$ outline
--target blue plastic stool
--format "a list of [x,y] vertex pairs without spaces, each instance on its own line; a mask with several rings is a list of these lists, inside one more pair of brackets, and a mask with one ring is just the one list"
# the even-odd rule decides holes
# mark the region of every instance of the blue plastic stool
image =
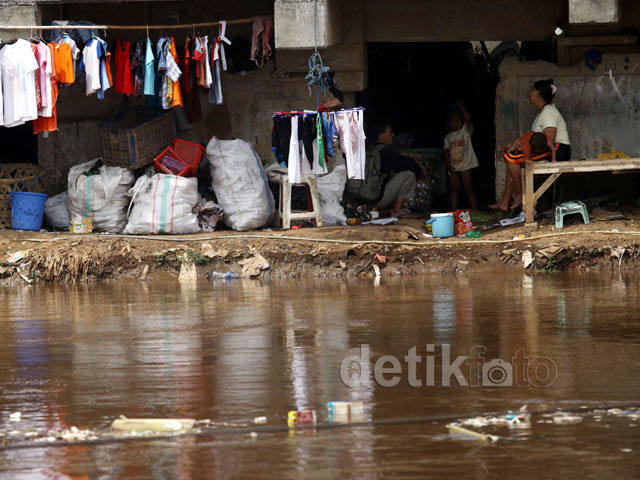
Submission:
[[585,224],[589,224],[590,222],[586,206],[583,202],[579,201],[571,201],[562,203],[556,206],[555,213],[555,227],[559,229],[563,228],[563,219],[565,215],[581,213],[582,217]]

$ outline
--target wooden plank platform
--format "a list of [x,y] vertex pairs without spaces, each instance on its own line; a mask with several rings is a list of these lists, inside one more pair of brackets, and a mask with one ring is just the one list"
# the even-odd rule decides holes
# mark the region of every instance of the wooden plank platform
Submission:
[[[602,172],[608,171],[613,172],[630,173],[634,171],[640,169],[640,158],[625,158],[623,159],[597,159],[575,160],[563,162],[535,162],[527,161],[522,171],[523,204],[522,206],[526,219],[526,224],[533,224],[534,220],[534,208],[537,201],[548,188],[564,173],[579,173]],[[534,191],[534,175],[550,175],[538,189]]]

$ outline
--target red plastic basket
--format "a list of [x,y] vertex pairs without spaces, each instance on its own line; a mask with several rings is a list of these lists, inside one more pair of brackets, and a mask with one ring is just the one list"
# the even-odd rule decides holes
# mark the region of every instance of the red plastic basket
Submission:
[[166,147],[154,160],[154,170],[158,173],[170,174],[184,177],[191,176],[189,173],[191,167],[176,153],[172,147]]
[[189,168],[188,172],[189,176],[195,176],[198,169],[199,163],[205,153],[205,149],[202,145],[192,142],[178,139],[174,139],[173,144],[173,149],[184,162],[188,164]]

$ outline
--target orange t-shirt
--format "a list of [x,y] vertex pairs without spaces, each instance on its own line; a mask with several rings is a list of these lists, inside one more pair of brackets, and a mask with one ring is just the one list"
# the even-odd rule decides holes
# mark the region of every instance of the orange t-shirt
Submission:
[[61,83],[70,84],[74,83],[74,76],[72,52],[70,45],[63,43],[60,44],[52,43],[53,49],[54,61],[56,72],[57,81]]

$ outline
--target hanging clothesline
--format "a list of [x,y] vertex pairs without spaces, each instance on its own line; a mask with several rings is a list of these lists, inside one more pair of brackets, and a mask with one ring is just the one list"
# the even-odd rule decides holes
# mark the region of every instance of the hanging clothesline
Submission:
[[[78,30],[82,29],[101,30],[153,30],[187,29],[218,26],[222,23],[219,21],[215,22],[205,22],[184,24],[164,25],[20,25],[0,26],[0,30]],[[254,18],[228,20],[226,25],[252,23]]]
[[355,108],[344,109],[326,112],[320,112],[313,110],[309,110],[297,111],[297,110],[286,112],[274,112],[272,116],[302,116],[311,115],[319,113],[324,113],[345,114],[350,112],[359,111],[363,111],[366,109],[363,107],[353,107]]

